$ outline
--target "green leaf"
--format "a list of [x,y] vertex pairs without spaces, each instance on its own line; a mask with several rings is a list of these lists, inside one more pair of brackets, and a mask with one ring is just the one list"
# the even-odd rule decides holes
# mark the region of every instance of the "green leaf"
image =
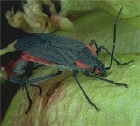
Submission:
[[62,10],[64,10],[60,13],[63,15],[78,13],[84,13],[92,11],[100,10],[104,11],[110,15],[116,16],[116,14],[123,5],[123,10],[121,18],[126,19],[127,22],[129,22],[129,24],[138,28],[140,28],[140,21],[139,23],[140,17],[140,6],[139,8],[140,1],[136,0],[131,1],[113,0],[114,1],[110,0],[104,1],[102,0],[98,1],[88,0],[76,1],[66,0],[68,1],[62,0],[61,4],[62,6]]

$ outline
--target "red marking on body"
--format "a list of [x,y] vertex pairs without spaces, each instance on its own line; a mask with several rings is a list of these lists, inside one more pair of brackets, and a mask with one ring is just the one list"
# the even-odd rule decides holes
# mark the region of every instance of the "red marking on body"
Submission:
[[10,75],[12,70],[11,69],[14,62],[14,60],[10,61],[7,65],[3,66],[5,71],[6,71],[6,75],[8,79]]
[[3,80],[7,80],[10,76],[12,72],[12,66],[14,62],[14,60],[10,61],[7,65],[3,66],[1,66],[1,73],[3,76],[1,77],[5,79]]
[[92,54],[97,55],[96,52],[90,44],[85,44],[86,48],[87,46],[88,48],[92,53]]
[[94,71],[95,76],[96,75],[100,73],[100,72],[97,67]]
[[88,66],[81,62],[77,61],[76,62],[76,66],[80,67],[78,68],[90,69],[89,66]]
[[[97,67],[94,71],[95,76],[96,75],[100,73],[100,69],[99,71]],[[104,61],[100,61],[104,64],[106,63]]]
[[50,65],[55,63],[49,61],[43,60],[34,56],[31,55],[24,52],[21,54],[21,56],[22,58],[28,61],[36,62],[46,65]]

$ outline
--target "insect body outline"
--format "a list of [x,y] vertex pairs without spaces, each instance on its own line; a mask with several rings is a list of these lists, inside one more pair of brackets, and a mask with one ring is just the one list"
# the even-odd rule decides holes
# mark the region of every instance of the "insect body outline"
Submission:
[[[18,39],[16,44],[15,45],[15,49],[23,51],[21,57],[22,59],[15,63],[13,70],[14,72],[19,73],[18,76],[16,76],[9,78],[9,81],[20,84],[25,88],[29,102],[29,106],[26,112],[26,113],[30,110],[32,103],[27,87],[27,85],[30,86],[38,87],[40,91],[40,96],[42,91],[41,86],[33,84],[34,83],[43,80],[52,78],[59,75],[63,72],[63,69],[68,69],[72,71],[73,75],[73,77],[84,95],[88,102],[98,111],[99,109],[90,99],[80,84],[78,80],[77,75],[79,70],[83,72],[87,77],[93,77],[107,82],[113,84],[121,86],[121,85],[127,87],[127,84],[123,83],[118,83],[104,78],[102,78],[107,76],[107,72],[106,71],[112,67],[112,61],[114,61],[119,65],[127,65],[132,62],[134,61],[132,60],[130,61],[125,63],[121,63],[114,57],[114,53],[116,36],[116,27],[117,21],[122,10],[122,8],[121,8],[116,18],[114,25],[114,30],[113,45],[112,52],[110,52],[103,46],[98,46],[95,40],[90,40],[92,41],[88,44],[84,44],[76,40],[51,34],[47,34],[39,33],[29,34],[28,36],[24,37]],[[27,79],[31,76],[33,67],[33,62],[37,62],[46,65],[57,65],[60,69],[59,71],[53,74],[46,76],[29,80]],[[98,57],[101,52],[101,50],[105,50],[107,53],[111,58],[109,67],[105,67],[104,62],[100,61]],[[91,46],[95,45],[96,50]],[[25,64],[21,61],[24,60]],[[24,79],[21,78],[24,76]],[[100,76],[97,75],[100,74]]]

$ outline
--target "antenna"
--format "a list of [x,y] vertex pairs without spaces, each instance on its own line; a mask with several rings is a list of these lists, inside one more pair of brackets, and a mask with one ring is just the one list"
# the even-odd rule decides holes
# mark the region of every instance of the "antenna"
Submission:
[[113,59],[114,52],[116,39],[116,25],[118,20],[123,8],[123,5],[120,9],[119,13],[118,14],[114,23],[114,27],[113,36],[113,44],[111,56],[110,66],[107,68],[110,69],[111,68]]

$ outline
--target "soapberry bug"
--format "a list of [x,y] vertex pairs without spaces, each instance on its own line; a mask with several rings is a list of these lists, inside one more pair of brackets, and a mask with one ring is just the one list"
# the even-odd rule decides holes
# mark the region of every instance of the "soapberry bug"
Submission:
[[[84,44],[76,40],[51,34],[45,34],[41,33],[35,34],[30,34],[21,38],[18,39],[16,45],[15,43],[15,48],[22,51],[21,58],[18,59],[13,65],[13,71],[17,73],[19,75],[9,78],[9,81],[21,84],[23,88],[25,88],[29,102],[29,106],[26,112],[27,113],[30,109],[32,104],[32,100],[30,99],[29,94],[27,87],[27,86],[31,86],[38,87],[40,91],[40,96],[42,91],[41,86],[33,84],[34,83],[42,80],[49,79],[56,76],[60,75],[63,71],[64,69],[68,69],[73,72],[73,77],[77,83],[79,87],[83,93],[88,102],[98,111],[99,110],[97,106],[92,102],[80,84],[77,78],[77,75],[79,70],[83,72],[87,77],[93,77],[107,82],[113,84],[121,86],[125,86],[127,89],[127,84],[123,83],[118,83],[104,78],[102,78],[107,76],[107,74],[106,70],[110,69],[112,66],[112,61],[114,61],[119,65],[127,65],[132,62],[133,62],[133,60],[125,63],[121,63],[114,57],[114,53],[116,37],[116,25],[120,14],[122,10],[122,8],[121,8],[116,18],[114,25],[113,45],[112,52],[110,52],[103,46],[98,46],[95,40],[90,40],[92,41],[88,44]],[[33,79],[29,80],[28,79],[32,73],[33,63],[33,62],[42,63],[40,64],[49,65],[57,65],[60,69],[57,73],[51,74],[51,75]],[[98,57],[101,52],[101,50],[105,50],[107,53],[111,58],[110,64],[109,67],[105,67],[104,62],[100,61]],[[96,50],[92,47],[93,43],[95,45],[96,49]]]

